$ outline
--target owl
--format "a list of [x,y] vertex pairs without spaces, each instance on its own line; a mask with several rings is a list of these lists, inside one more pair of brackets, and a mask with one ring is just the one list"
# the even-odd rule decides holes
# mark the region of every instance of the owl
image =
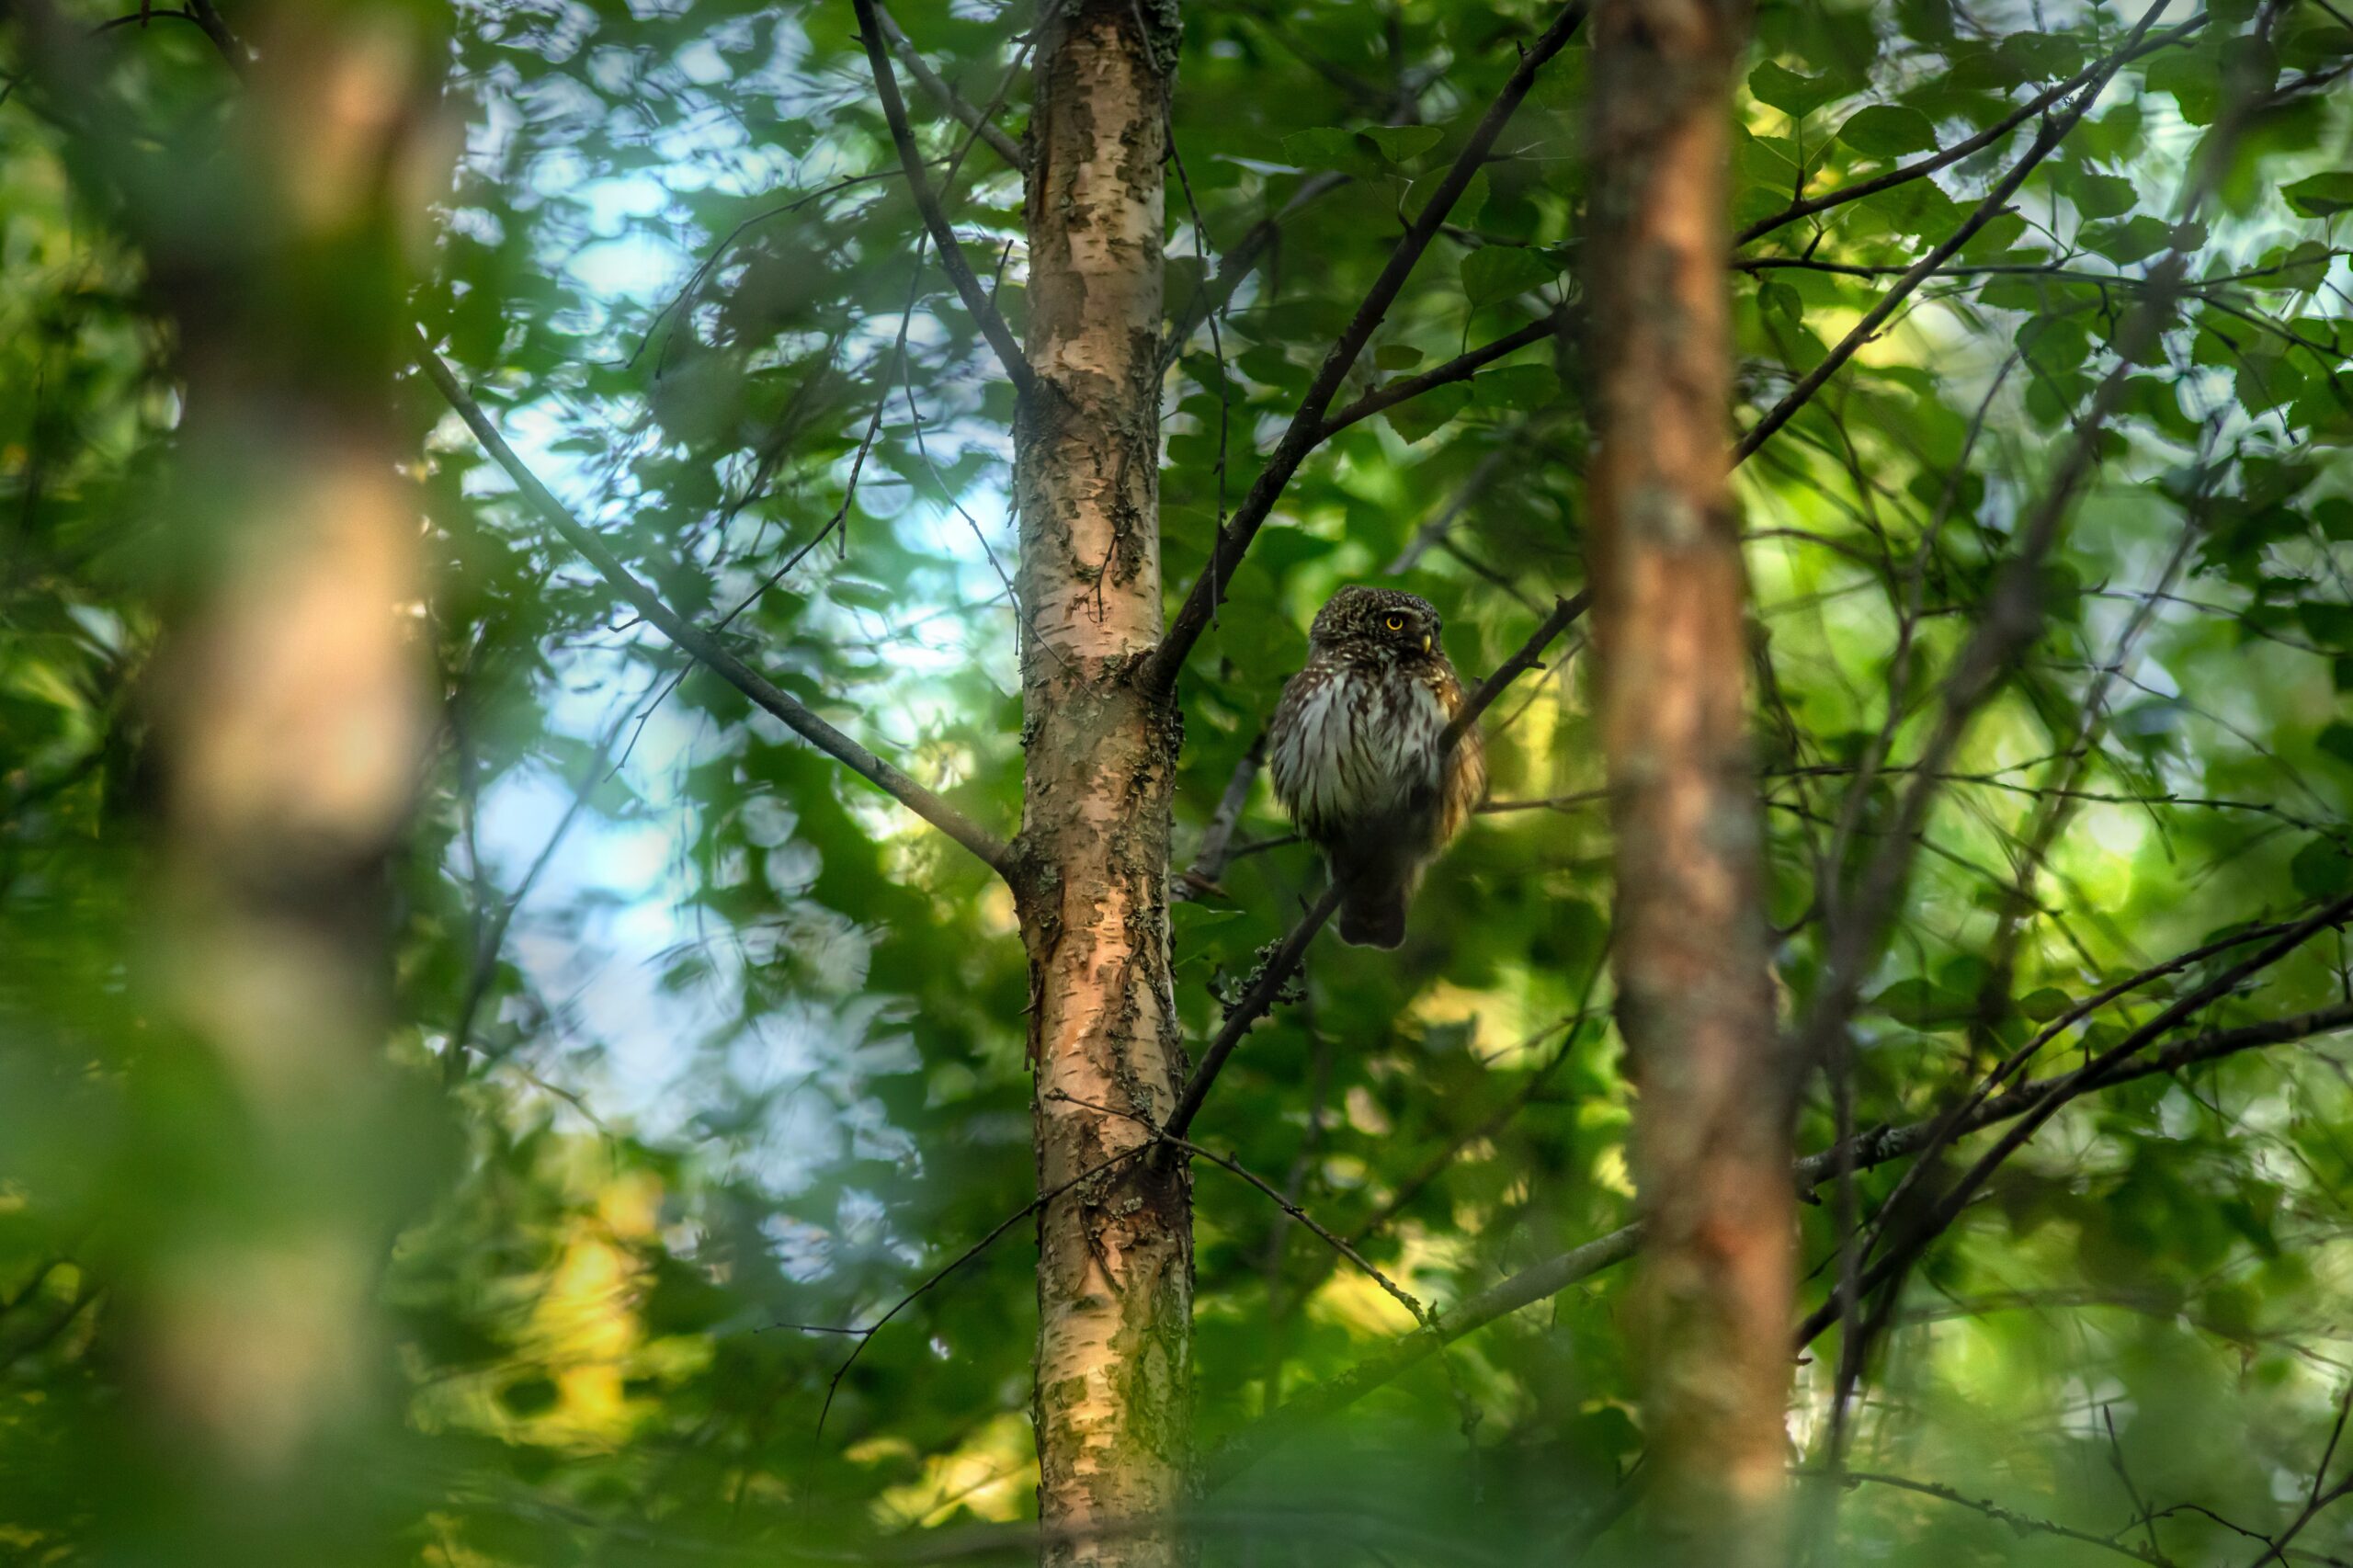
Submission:
[[1449,755],[1440,756],[1439,737],[1465,702],[1461,684],[1438,645],[1440,619],[1432,604],[1410,593],[1348,585],[1334,595],[1311,624],[1309,661],[1283,689],[1269,733],[1270,771],[1277,796],[1304,836],[1323,848],[1341,893],[1339,935],[1348,943],[1392,949],[1403,941],[1408,905],[1427,869],[1478,804],[1485,784],[1483,747],[1475,729],[1464,733]]

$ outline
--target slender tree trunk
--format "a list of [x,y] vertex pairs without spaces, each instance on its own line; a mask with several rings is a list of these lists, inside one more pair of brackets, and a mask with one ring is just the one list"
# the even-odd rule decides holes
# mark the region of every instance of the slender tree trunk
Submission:
[[1041,1193],[1035,1415],[1042,1521],[1065,1536],[1045,1551],[1048,1563],[1171,1564],[1181,1551],[1167,1531],[1084,1533],[1165,1515],[1182,1501],[1188,1464],[1192,1247],[1188,1177],[1139,1152],[1173,1105],[1186,1069],[1174,1005],[1168,938],[1170,800],[1179,732],[1172,709],[1138,692],[1128,676],[1163,631],[1156,487],[1165,145],[1159,59],[1167,59],[1166,6],[1125,0],[1069,0],[1040,40],[1028,199],[1028,353],[1041,383],[1021,412],[1017,432],[1027,777],[1020,865],[1022,922],[1031,966],[1036,1143]]
[[1742,0],[1597,0],[1594,15],[1593,380],[1600,438],[1591,482],[1592,556],[1615,830],[1620,1012],[1640,1094],[1635,1142],[1639,1186],[1651,1227],[1639,1294],[1657,1511],[1677,1558],[1712,1564],[1780,1563],[1792,1268],[1791,1088],[1776,1028],[1762,903],[1761,823],[1747,742],[1744,574],[1727,483],[1732,351],[1725,269],[1730,72],[1745,35]]
[[241,82],[225,117],[158,151],[140,138],[83,26],[41,5],[25,15],[42,91],[74,127],[76,174],[110,197],[145,260],[152,296],[172,325],[186,413],[156,549],[165,553],[166,626],[143,693],[153,720],[163,872],[146,975],[157,1070],[216,1085],[224,1101],[210,1142],[179,1128],[155,1157],[184,1162],[122,1265],[130,1365],[165,1494],[186,1500],[187,1515],[149,1524],[200,1555],[324,1562],[354,1550],[327,1455],[377,1392],[369,1302],[418,1130],[398,1122],[386,1054],[392,1000],[390,856],[429,751],[418,503],[399,467],[415,450],[396,407],[395,377],[408,336],[405,277],[426,256],[426,203],[444,187],[454,144],[433,131],[442,47],[417,7],[372,0],[279,0],[238,8],[253,53],[202,6],[196,14]]

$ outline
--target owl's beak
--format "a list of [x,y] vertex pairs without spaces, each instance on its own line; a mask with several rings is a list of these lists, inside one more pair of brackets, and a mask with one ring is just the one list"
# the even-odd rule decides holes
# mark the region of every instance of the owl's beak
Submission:
[[1422,650],[1426,654],[1432,650],[1433,639],[1429,634],[1425,633],[1421,640]]

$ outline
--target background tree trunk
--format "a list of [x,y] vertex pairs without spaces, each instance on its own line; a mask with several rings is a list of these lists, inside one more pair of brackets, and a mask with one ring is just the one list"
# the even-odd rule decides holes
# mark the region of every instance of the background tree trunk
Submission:
[[151,1399],[178,1453],[278,1492],[273,1507],[305,1520],[322,1503],[304,1476],[378,1392],[372,1293],[414,1131],[398,1126],[386,1051],[392,1001],[391,857],[430,751],[420,502],[400,466],[415,445],[392,395],[409,330],[404,268],[426,255],[425,200],[443,184],[451,143],[431,131],[441,42],[398,6],[306,3],[247,8],[257,52],[219,149],[189,147],[146,169],[166,183],[133,187],[155,290],[177,328],[187,409],[177,499],[179,608],[149,694],[157,724],[169,875],[161,977],[176,1015],[211,1051],[247,1118],[239,1193],[215,1192],[138,1295]]
[[1129,673],[1159,640],[1163,625],[1157,502],[1165,142],[1160,67],[1175,42],[1143,36],[1147,14],[1167,27],[1164,7],[1093,0],[1064,6],[1040,41],[1028,201],[1028,356],[1041,383],[1022,410],[1017,430],[1028,763],[1021,853],[1021,916],[1032,974],[1031,1031],[1040,1210],[1035,1413],[1042,1521],[1073,1536],[1046,1549],[1048,1562],[1153,1564],[1175,1562],[1179,1551],[1165,1533],[1085,1538],[1087,1527],[1160,1516],[1180,1503],[1188,1470],[1192,1253],[1188,1180],[1182,1167],[1138,1153],[1173,1106],[1186,1069],[1173,997],[1167,921],[1172,787],[1179,733],[1173,708],[1138,690]]
[[1636,1312],[1646,1342],[1648,1443],[1658,1483],[1657,1517],[1680,1533],[1691,1562],[1780,1562],[1792,1267],[1791,1097],[1768,975],[1758,807],[1747,743],[1744,571],[1727,485],[1732,344],[1724,266],[1731,70],[1745,31],[1739,0],[1599,0],[1594,14],[1593,377],[1600,439],[1591,479],[1591,549],[1617,853],[1619,1017],[1639,1089],[1635,1165],[1650,1231]]

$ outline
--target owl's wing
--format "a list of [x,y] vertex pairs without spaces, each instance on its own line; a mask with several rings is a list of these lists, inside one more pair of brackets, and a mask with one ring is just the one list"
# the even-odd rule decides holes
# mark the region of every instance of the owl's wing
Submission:
[[[1440,807],[1439,836],[1441,843],[1457,834],[1483,798],[1486,787],[1483,738],[1475,722],[1464,731],[1447,761]],[[1449,722],[1460,716],[1468,699],[1461,682],[1449,665],[1441,665],[1431,686]]]
[[1303,790],[1305,759],[1301,733],[1305,706],[1315,691],[1329,679],[1330,670],[1313,661],[1285,684],[1268,730],[1269,774],[1279,802],[1294,816]]

